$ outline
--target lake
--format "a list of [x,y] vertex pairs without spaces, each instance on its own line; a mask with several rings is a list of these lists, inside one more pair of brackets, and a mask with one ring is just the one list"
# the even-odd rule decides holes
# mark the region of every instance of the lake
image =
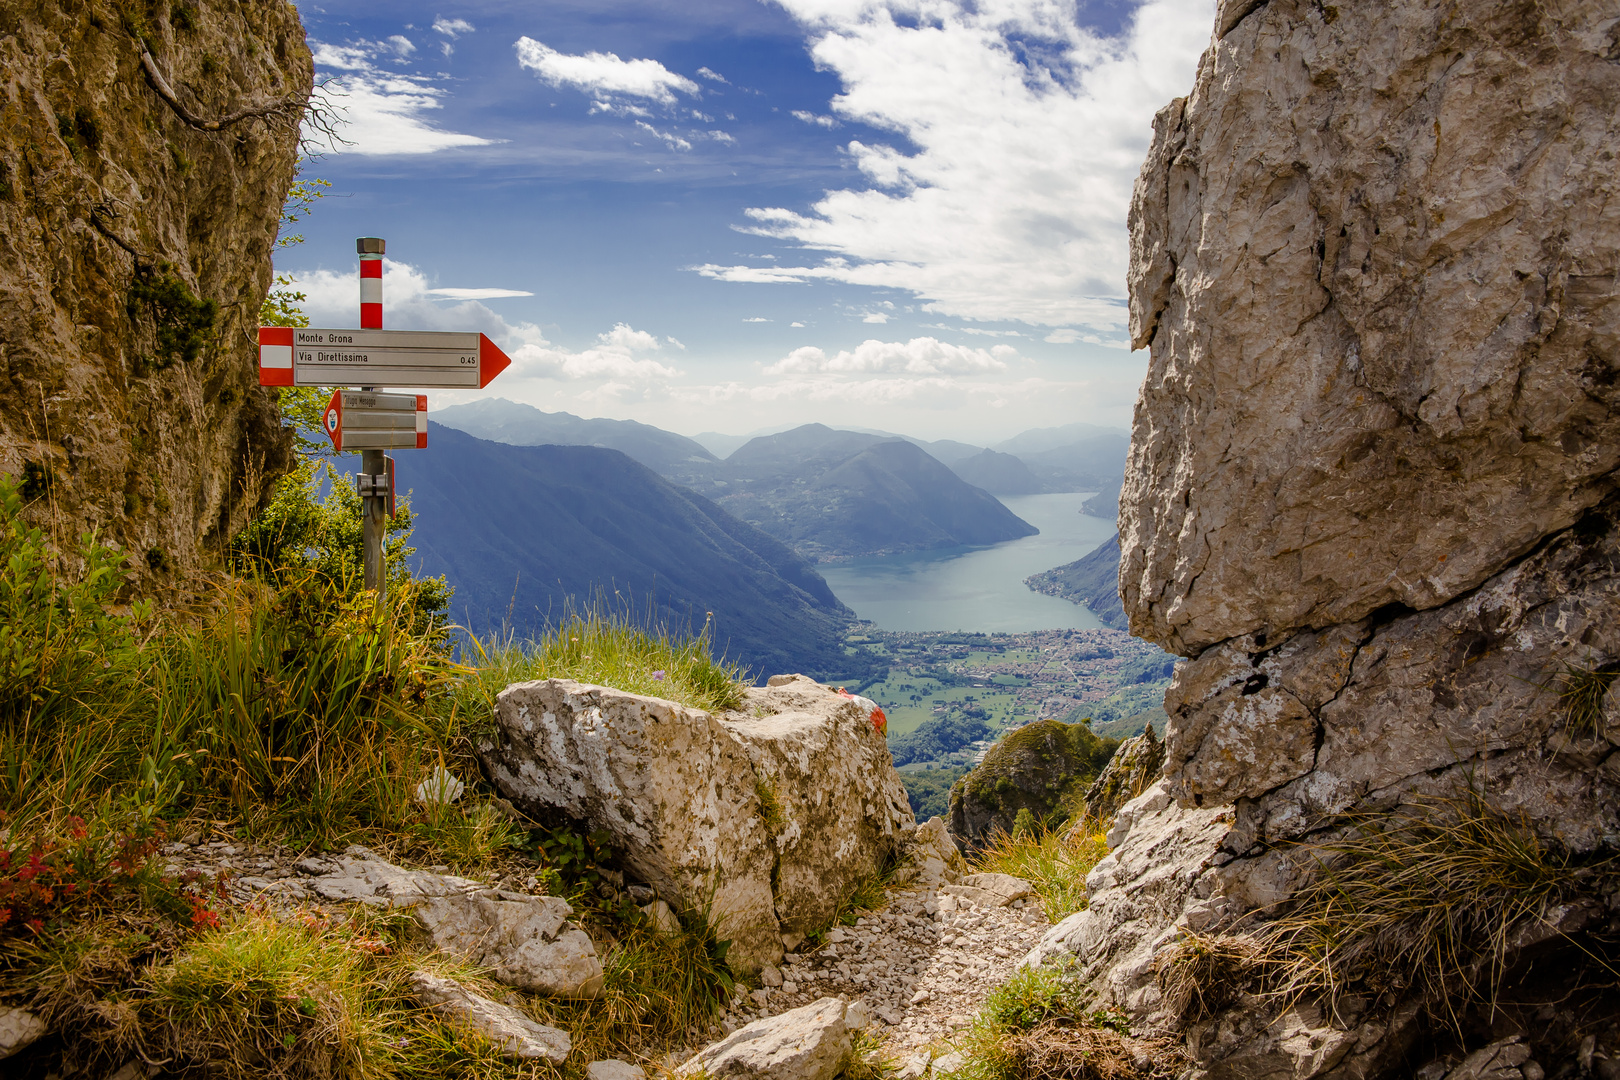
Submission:
[[958,630],[1019,632],[1046,629],[1097,628],[1103,625],[1085,607],[1030,591],[1023,578],[1081,558],[1114,535],[1114,522],[1078,513],[1089,492],[1002,497],[1001,501],[1015,514],[1040,529],[1040,534],[983,548],[953,548],[869,558],[817,567],[839,599],[879,629],[905,631],[949,631]]

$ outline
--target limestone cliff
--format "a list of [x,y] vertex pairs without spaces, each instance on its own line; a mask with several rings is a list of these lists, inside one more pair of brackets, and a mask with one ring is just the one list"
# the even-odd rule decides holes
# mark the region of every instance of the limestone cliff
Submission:
[[[1620,659],[1620,174],[1620,25],[1611,6],[1583,0],[1499,3],[1492,0],[1339,6],[1302,0],[1224,0],[1192,94],[1161,111],[1132,206],[1131,325],[1135,345],[1151,349],[1121,502],[1121,591],[1133,631],[1185,656],[1167,698],[1165,781],[1121,816],[1118,858],[1098,872],[1092,909],[1064,932],[1071,944],[1090,941],[1129,913],[1136,880],[1175,880],[1180,891],[1104,981],[1141,1016],[1158,1008],[1149,961],[1183,928],[1206,929],[1289,900],[1315,864],[1292,845],[1341,825],[1473,789],[1556,850],[1580,856],[1620,847],[1620,718],[1613,700],[1576,723],[1559,681],[1582,671],[1598,698]],[[1206,1029],[1196,1056],[1213,1076],[1370,1076],[1412,1065],[1418,1005],[1390,991],[1366,1018],[1313,1014]]]
[[295,170],[300,109],[312,88],[312,64],[296,9],[284,0],[83,0],[67,3],[0,0],[0,414],[0,470],[23,482],[31,519],[68,544],[89,528],[130,552],[140,590],[158,591],[219,560],[221,544],[242,525],[289,462],[290,448],[269,394],[257,385],[255,327],[269,279],[280,206]]

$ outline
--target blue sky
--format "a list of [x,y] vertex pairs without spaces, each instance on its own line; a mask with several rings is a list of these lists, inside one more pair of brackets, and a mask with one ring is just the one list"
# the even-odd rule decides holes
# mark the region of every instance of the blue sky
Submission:
[[[306,174],[331,180],[330,194],[298,228],[308,239],[277,260],[308,294],[316,325],[357,323],[354,236],[386,237],[385,312],[392,328],[482,329],[513,355],[514,365],[483,393],[591,416],[634,418],[686,433],[735,432],[813,421],[988,443],[1030,427],[1077,421],[1127,426],[1146,355],[1125,350],[1126,209],[1156,109],[1188,90],[1212,20],[1212,0],[971,0],[548,0],[544,3],[299,4],[344,140],[307,165]],[[473,396],[438,393],[434,405]]]

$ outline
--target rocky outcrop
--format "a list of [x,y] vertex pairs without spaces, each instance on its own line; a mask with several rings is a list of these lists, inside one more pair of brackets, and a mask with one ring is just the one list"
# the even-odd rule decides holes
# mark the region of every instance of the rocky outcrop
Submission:
[[1217,897],[1217,884],[1206,863],[1230,828],[1231,810],[1183,809],[1158,784],[1122,807],[1107,838],[1111,851],[1086,876],[1088,906],[1052,927],[1024,960],[1030,964],[1079,962],[1081,976],[1096,989],[1100,999],[1129,1011],[1138,1023],[1164,1023],[1153,973],[1154,956],[1183,926],[1202,932],[1226,914],[1227,902]]
[[1080,793],[1097,777],[1118,745],[1117,740],[1096,736],[1085,723],[1069,724],[1054,720],[1040,720],[1013,731],[996,743],[974,769],[958,780],[951,790],[949,830],[969,850],[981,847],[1000,834],[1012,835],[1021,810],[1038,826],[1068,817],[1078,806]]
[[750,689],[741,710],[715,715],[662,700],[560,679],[516,684],[501,692],[496,709],[499,740],[484,743],[479,751],[492,781],[514,804],[532,813],[559,812],[610,832],[625,867],[677,907],[712,919],[720,936],[733,942],[728,958],[750,970],[782,958],[782,937],[824,928],[855,883],[874,874],[897,854],[900,839],[915,827],[905,793],[881,735],[857,703],[803,676],[774,676],[767,687]]
[[1352,623],[1393,607],[1423,611],[1462,597],[1556,532],[1571,527],[1615,489],[1620,453],[1620,380],[1615,377],[1620,320],[1615,111],[1620,93],[1612,10],[1600,3],[1409,3],[1390,8],[1225,0],[1223,13],[1247,12],[1205,54],[1192,96],[1163,109],[1132,203],[1131,330],[1135,347],[1151,346],[1121,504],[1121,589],[1133,631],[1187,656],[1241,634],[1276,643],[1296,631]]
[[1163,743],[1149,724],[1143,733],[1122,742],[1096,780],[1084,793],[1084,816],[1076,823],[1075,828],[1094,830],[1109,828],[1124,805],[1138,796],[1157,781],[1163,769],[1165,752]]
[[[1578,714],[1560,692],[1574,676],[1599,697],[1620,658],[1620,439],[1620,180],[1610,164],[1620,147],[1620,54],[1613,12],[1596,3],[1419,3],[1384,7],[1224,0],[1191,97],[1163,109],[1132,203],[1131,321],[1134,344],[1151,348],[1121,503],[1121,592],[1133,631],[1185,656],[1167,696],[1164,783],[1121,811],[1109,876],[1068,935],[1102,991],[1165,1023],[1143,965],[1183,928],[1281,911],[1316,864],[1293,845],[1338,826],[1471,791],[1556,851],[1593,854],[1620,846],[1620,732],[1595,705]],[[1251,1011],[1208,1021],[1192,1034],[1198,1068],[1210,1076],[1380,1076],[1416,1035],[1421,1002],[1409,987],[1368,1014]],[[1147,943],[1125,954],[1096,934],[1116,913]],[[1216,815],[1179,839],[1163,840],[1171,818]],[[1161,841],[1176,851],[1132,862]]]
[[[0,238],[0,470],[22,484],[29,518],[67,544],[89,529],[130,552],[138,589],[156,592],[219,560],[223,545],[246,521],[290,462],[290,443],[269,393],[258,386],[255,328],[269,279],[280,207],[294,173],[300,109],[312,85],[312,63],[296,9],[289,4],[233,2],[146,7],[95,1],[73,5],[6,0],[0,3]],[[262,105],[284,109],[207,130],[182,118],[180,108],[203,121]],[[159,95],[160,82],[174,96],[178,109]]]

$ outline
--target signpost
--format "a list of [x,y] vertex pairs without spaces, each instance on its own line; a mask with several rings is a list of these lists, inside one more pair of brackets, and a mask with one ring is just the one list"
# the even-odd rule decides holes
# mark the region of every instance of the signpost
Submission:
[[509,358],[482,333],[266,327],[259,330],[261,385],[284,386],[410,387],[456,389],[481,389],[510,364]]
[[427,396],[339,390],[334,392],[323,415],[322,425],[337,451],[427,448]]
[[476,332],[390,331],[382,329],[382,262],[386,243],[380,238],[357,239],[360,268],[360,329],[260,327],[260,385],[338,387],[323,416],[323,426],[337,451],[361,450],[363,463],[355,481],[363,501],[365,583],[381,601],[384,590],[382,543],[385,519],[394,514],[394,463],[383,450],[427,447],[426,395],[378,392],[384,387],[464,389],[483,388],[510,364],[510,359],[484,335]]

